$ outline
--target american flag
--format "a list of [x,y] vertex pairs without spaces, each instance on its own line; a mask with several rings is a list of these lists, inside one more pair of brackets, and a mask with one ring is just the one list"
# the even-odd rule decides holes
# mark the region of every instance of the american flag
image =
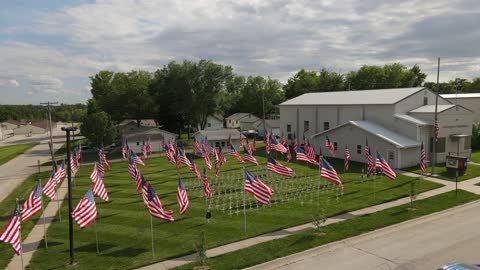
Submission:
[[270,149],[271,151],[270,144],[270,133],[267,131],[265,135],[265,146],[266,154],[270,154]]
[[293,175],[293,170],[289,168],[284,166],[278,162],[274,160],[271,156],[268,156],[267,161],[267,170],[283,176],[292,177]]
[[335,151],[333,143],[331,142],[328,136],[326,136],[325,146],[328,148],[332,156],[335,156]]
[[191,157],[187,157],[190,163],[189,169],[193,172],[194,172],[195,175],[200,182],[201,180],[201,176],[197,166],[196,165],[194,161]]
[[55,173],[53,170],[52,173],[50,177],[46,182],[45,186],[43,188],[43,193],[48,196],[51,200],[54,200],[55,198],[55,189],[58,183],[57,182],[55,179]]
[[166,153],[165,155],[168,160],[169,160],[172,165],[175,165],[176,163],[175,159],[174,161],[174,156],[169,148],[166,149]]
[[205,163],[208,169],[210,170],[212,168],[212,164],[209,157],[209,152],[204,151],[206,152],[204,152],[204,157]]
[[252,148],[253,152],[256,152],[256,138],[254,138],[252,144]]
[[270,147],[271,149],[281,153],[283,154],[287,152],[287,150],[285,146],[279,143],[275,137],[276,136],[272,134],[272,135],[270,139]]
[[72,177],[78,172],[78,168],[75,160],[76,160],[75,152],[72,152],[72,154],[70,160],[70,166]]
[[65,177],[66,175],[65,166],[65,162],[63,161],[61,165],[57,170],[55,174],[55,180],[57,183],[57,184],[61,182]]
[[237,159],[241,164],[244,163],[244,162],[241,157],[240,155],[234,147],[232,144],[230,147],[230,155],[231,155],[237,158]]
[[153,151],[152,148],[150,138],[148,138],[146,145],[146,150],[149,155],[151,155]]
[[136,184],[137,194],[139,194],[141,189],[141,177],[143,177],[137,167],[132,157],[129,158],[128,171],[129,173]]
[[287,144],[285,135],[282,133],[281,140],[280,144],[284,146],[288,145]]
[[187,158],[185,153],[181,148],[177,148],[177,158],[179,162],[185,165],[190,168],[191,166],[189,159]]
[[438,141],[439,127],[438,119],[437,121],[436,119],[434,123],[435,135],[435,140]]
[[[316,157],[315,150],[313,147],[308,144],[308,142],[307,143],[304,147],[305,153],[307,156],[309,158],[316,161]],[[321,151],[321,146],[320,148],[320,153]]]
[[349,166],[350,154],[348,147],[346,145],[345,149],[344,164],[345,170],[347,171],[349,170]]
[[122,144],[122,156],[125,161],[127,159],[128,145],[126,138]]
[[291,153],[291,152],[288,145],[287,146],[287,162],[290,162],[292,158]]
[[[220,162],[218,152],[216,148],[214,147],[212,147],[212,151],[214,158],[215,175],[218,177],[219,176]],[[205,171],[205,166],[204,169]]]
[[245,171],[245,181],[244,188],[245,192],[249,192],[249,193],[253,194],[258,204],[264,205],[268,205],[270,203],[270,199],[273,193],[272,189],[257,178],[252,175],[251,173],[246,170]]
[[241,137],[239,139],[240,143],[240,147],[243,146],[244,146],[243,137],[241,132],[239,137]]
[[383,158],[377,150],[376,155],[377,155],[376,162],[376,168],[378,168],[382,170],[385,175],[389,178],[393,180],[395,180],[396,176],[395,172],[392,170],[387,161],[383,159]]
[[297,152],[298,142],[298,140],[294,132],[293,137],[293,148],[294,152]]
[[93,182],[93,193],[101,198],[105,201],[109,200],[107,192],[105,188],[103,180],[103,176],[98,169],[98,168],[95,163],[92,173],[90,174],[90,178]]
[[426,170],[426,154],[424,148],[423,141],[421,144],[421,148],[420,159],[419,163],[422,174],[424,174]]
[[42,205],[42,190],[41,183],[39,182],[32,191],[29,196],[24,203],[23,208],[22,206],[21,212],[22,222],[24,222],[37,213],[41,211]]
[[198,155],[202,155],[203,152],[201,147],[199,143],[196,139],[196,138],[193,139],[194,143],[193,141],[194,154]]
[[306,155],[305,151],[303,147],[299,146],[298,148],[297,146],[296,159],[298,161],[303,161],[317,166],[320,164],[315,160],[317,159],[312,159]]
[[81,229],[83,229],[96,220],[97,211],[92,190],[91,186],[72,212],[71,215],[79,225]]
[[327,160],[323,158],[321,162],[321,164],[320,177],[323,178],[327,179],[338,185],[341,190],[343,189],[343,185],[340,179],[339,178],[337,173],[333,167],[329,164]]
[[178,206],[179,204],[180,214],[182,215],[188,210],[189,202],[185,187],[180,177],[178,179],[177,198]]
[[207,153],[208,156],[209,150],[208,143],[208,139],[206,135],[205,138],[203,142],[203,151]]
[[244,145],[248,152],[251,154],[253,153],[252,147],[250,146],[248,138],[246,140],[246,144]]
[[367,160],[367,176],[370,176],[374,174],[375,170],[375,164],[374,164],[372,155],[368,144],[368,140],[366,140],[365,151],[366,158]]
[[163,138],[162,137],[161,143],[162,151],[165,151],[166,149],[165,139]]
[[219,149],[218,151],[218,155],[220,163],[220,165],[221,165],[225,164],[227,160],[224,154],[221,146],[219,146],[218,149]]
[[145,142],[144,141],[142,142],[141,151],[142,153],[144,158],[147,158],[148,156],[148,154],[146,148]]
[[256,164],[254,165],[259,165],[257,160],[256,159],[248,149],[247,150],[245,146],[244,147],[244,159],[251,163]]
[[203,169],[203,177],[204,193],[205,197],[210,198],[214,195],[213,194],[211,190],[210,185],[208,181],[208,178],[205,166]]
[[132,156],[133,156],[134,160],[134,162],[143,166],[145,166],[145,165],[141,158],[136,155],[134,151],[133,153],[133,150],[130,150],[129,154]]
[[80,144],[76,147],[75,152],[76,150],[77,163],[81,158],[81,144]]
[[20,212],[18,202],[16,202],[15,208],[12,215],[10,219],[3,230],[0,234],[0,241],[2,241],[6,243],[10,243],[12,245],[12,249],[16,252],[17,255],[20,255],[21,251],[21,241],[20,237],[21,237],[20,231],[21,225],[20,216]]
[[102,160],[99,158],[98,162],[94,164],[97,165],[97,169],[99,173],[100,173],[102,177],[105,175],[105,172]]
[[104,148],[103,150],[103,145],[99,150],[98,154],[100,158],[101,159],[103,164],[106,166],[109,171],[110,169],[110,165],[105,153]]
[[158,196],[151,185],[146,181],[145,180],[142,184],[143,188],[142,187],[144,201],[148,210],[152,217],[167,221],[172,222],[174,221],[173,216],[173,211],[164,209],[162,205]]

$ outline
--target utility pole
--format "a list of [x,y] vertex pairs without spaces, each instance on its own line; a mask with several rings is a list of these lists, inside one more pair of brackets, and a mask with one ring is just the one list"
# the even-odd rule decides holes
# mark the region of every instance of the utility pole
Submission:
[[53,149],[53,139],[52,128],[51,111],[51,105],[54,105],[59,103],[57,102],[53,102],[47,101],[49,102],[39,103],[42,105],[47,105],[48,115],[49,126],[50,134],[50,144],[52,148],[51,155],[52,153],[52,162],[54,162]]
[[436,130],[437,117],[438,107],[439,87],[439,82],[440,62],[440,56],[438,59],[437,70],[437,74],[436,93],[435,105],[434,124],[433,130],[432,149],[432,169],[431,176],[435,175],[436,154],[436,145],[437,141]]
[[70,133],[70,132],[74,132],[78,129],[75,127],[62,127],[62,131],[66,131],[66,145],[67,157],[68,163],[67,161],[68,171],[67,169],[68,191],[69,223],[69,233],[70,255],[70,265],[72,266],[74,263],[74,254],[73,231],[73,219],[71,213],[73,211],[72,202],[72,179],[70,163],[71,156]]

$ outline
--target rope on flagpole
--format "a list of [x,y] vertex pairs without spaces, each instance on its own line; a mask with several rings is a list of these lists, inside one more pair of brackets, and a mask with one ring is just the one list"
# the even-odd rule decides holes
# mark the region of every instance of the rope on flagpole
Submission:
[[154,243],[153,228],[153,219],[151,215],[150,215],[151,231],[152,248],[152,257],[155,257],[154,247]]
[[[21,234],[21,230],[19,227],[19,237],[20,247],[21,263],[21,269],[24,270],[23,253],[23,246]],[[20,210],[19,212],[19,217],[20,221],[22,219],[21,212]],[[16,203],[18,206],[18,198],[16,198]]]
[[[243,182],[243,204],[244,220],[244,232],[246,235],[247,231],[246,214],[246,203],[245,180]],[[245,167],[243,168],[244,170],[244,175],[245,173]]]
[[[48,242],[46,228],[46,219],[43,206],[43,199],[42,197],[41,206],[42,213],[43,219],[43,224],[45,239],[45,248],[49,249],[48,248]],[[41,185],[41,181],[42,180],[38,179],[39,185]]]
[[96,250],[98,255],[100,253],[99,248],[98,237],[98,233],[96,223],[97,225],[97,220],[94,221],[95,240],[96,238]]

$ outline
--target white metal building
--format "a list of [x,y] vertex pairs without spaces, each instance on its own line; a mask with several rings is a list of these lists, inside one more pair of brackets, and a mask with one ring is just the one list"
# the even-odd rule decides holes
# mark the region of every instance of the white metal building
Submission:
[[[402,88],[398,89],[390,89],[308,93],[284,102],[279,106],[282,124],[282,131],[292,138],[292,133],[298,137],[299,143],[303,143],[303,135],[310,138],[311,143],[315,146],[318,155],[320,147],[324,148],[326,135],[333,142],[337,152],[336,156],[342,158],[347,145],[353,161],[365,162],[364,148],[367,139],[373,155],[376,149],[394,168],[404,168],[418,164],[421,141],[425,144],[427,160],[431,160],[432,138],[433,134],[435,94],[426,88]],[[454,105],[439,96],[438,119],[440,130],[437,145],[437,162],[444,162],[446,154],[453,153],[468,157],[471,152],[472,115],[471,111],[459,105]],[[329,156],[328,151],[322,150],[323,154]]]
[[[223,129],[223,116],[220,114],[215,114],[207,116],[205,130],[216,130]],[[200,131],[200,126],[198,128]]]
[[240,143],[240,137],[245,140],[247,138],[236,129],[222,129],[218,130],[201,130],[193,134],[193,136],[197,141],[202,142],[207,138],[209,146],[212,145],[216,147],[222,146],[224,153],[230,150],[226,148],[227,142],[230,138],[233,146],[239,151],[240,151],[239,147]]
[[472,111],[473,113],[473,122],[476,123],[480,123],[480,93],[462,93],[460,94],[442,94],[441,97],[449,101],[453,104],[457,104],[462,106]]

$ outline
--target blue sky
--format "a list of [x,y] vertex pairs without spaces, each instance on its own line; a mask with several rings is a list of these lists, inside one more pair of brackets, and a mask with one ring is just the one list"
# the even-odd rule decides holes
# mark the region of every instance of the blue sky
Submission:
[[84,102],[90,97],[89,78],[100,70],[127,71],[134,69],[153,71],[172,61],[208,59],[231,66],[238,74],[270,76],[284,82],[300,68],[317,70],[326,68],[343,74],[364,64],[379,65],[396,62],[409,66],[417,64],[429,75],[427,80],[435,80],[436,58],[442,57],[441,80],[446,81],[457,77],[472,78],[480,76],[480,31],[478,27],[480,6],[476,0],[399,1],[393,0],[277,0],[273,1],[253,0],[227,0],[169,1],[157,0],[39,1],[35,0],[23,1],[3,0],[0,4],[0,104],[35,104],[48,100],[69,103]]

